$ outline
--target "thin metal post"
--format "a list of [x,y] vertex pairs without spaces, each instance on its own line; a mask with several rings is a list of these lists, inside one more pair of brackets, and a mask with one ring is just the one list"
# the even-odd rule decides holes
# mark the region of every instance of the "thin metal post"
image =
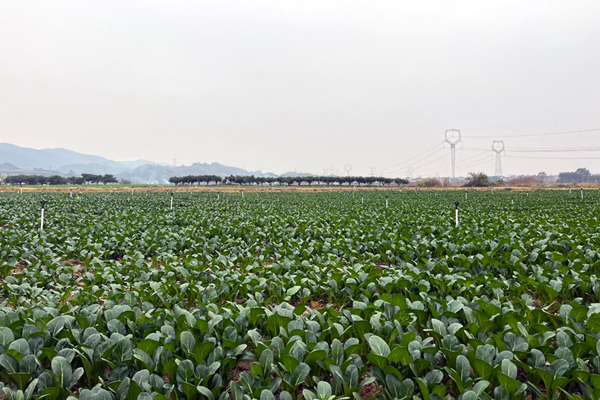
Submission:
[[455,226],[458,227],[459,225],[459,203],[457,200],[455,203]]
[[41,221],[40,230],[43,230],[44,224],[44,214],[46,201],[41,201],[42,206],[41,213]]

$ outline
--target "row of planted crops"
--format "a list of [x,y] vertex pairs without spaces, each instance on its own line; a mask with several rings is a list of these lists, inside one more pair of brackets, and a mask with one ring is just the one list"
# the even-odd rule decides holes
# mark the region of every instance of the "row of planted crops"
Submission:
[[[8,400],[81,398],[85,400],[312,399],[581,399],[600,399],[600,220],[600,192],[586,192],[583,201],[578,193],[540,191],[527,194],[507,191],[461,193],[462,192],[345,192],[306,194],[283,193],[197,193],[175,194],[172,210],[169,194],[82,194],[78,198],[63,194],[0,194],[0,387]],[[44,230],[40,230],[40,203],[46,201]],[[455,227],[455,200],[460,202],[460,225]]]

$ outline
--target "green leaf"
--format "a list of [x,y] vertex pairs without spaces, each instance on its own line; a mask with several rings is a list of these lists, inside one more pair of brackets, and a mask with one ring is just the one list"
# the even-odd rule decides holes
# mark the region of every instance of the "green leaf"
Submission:
[[466,384],[470,379],[470,373],[471,367],[469,361],[465,356],[461,355],[460,354],[457,358],[456,363],[456,370],[458,373],[463,384]]
[[115,398],[115,400],[126,400],[126,398],[130,388],[130,378],[126,377],[119,385],[116,391]]
[[237,382],[232,381],[230,385],[232,400],[244,400],[244,395],[243,390]]
[[391,374],[387,374],[385,378],[386,388],[392,398],[401,399],[402,397],[402,383],[395,375]]
[[124,338],[117,342],[117,343],[113,349],[112,354],[112,360],[117,363],[128,361],[132,359],[133,353],[132,354],[133,346],[132,341],[128,338]]
[[177,383],[184,383],[195,384],[195,376],[193,363],[189,360],[184,360],[180,362],[177,371]]
[[2,326],[1,328],[0,326],[0,345],[7,347],[14,341],[14,335],[11,329],[7,327]]
[[202,386],[197,386],[197,388],[198,392],[208,398],[208,400],[214,400],[214,396],[210,389],[206,387]]
[[569,369],[569,362],[563,359],[556,359],[550,366],[549,371],[552,375],[554,380],[555,379],[562,377],[567,370]]
[[325,399],[329,398],[332,394],[332,390],[331,386],[328,382],[322,381],[320,381],[317,386],[317,394],[321,399]]
[[0,356],[0,365],[5,369],[7,373],[18,373],[19,371],[19,364],[16,359],[12,356],[7,354],[3,354],[1,355]]
[[300,363],[294,370],[292,374],[290,383],[292,387],[296,387],[300,385],[304,380],[310,371],[310,367],[306,364],[304,363]]
[[383,357],[387,358],[390,353],[390,349],[387,343],[381,338],[375,335],[371,335],[368,340],[369,345],[374,354]]
[[260,400],[275,400],[275,397],[271,391],[266,389],[262,391],[260,395]]
[[477,376],[485,380],[491,381],[495,374],[494,368],[489,364],[483,360],[479,359],[475,359],[472,366]]
[[512,379],[516,379],[517,375],[517,368],[515,364],[511,361],[507,359],[503,359],[501,365],[501,369],[502,373],[512,378]]
[[59,383],[60,387],[64,389],[69,389],[72,387],[72,383],[73,375],[70,363],[63,357],[57,356],[52,359],[51,364],[52,372],[57,376]]
[[203,342],[201,343],[200,343],[195,347],[192,355],[196,361],[196,362],[200,363],[205,361],[205,360],[212,351],[213,350],[215,346],[213,342]]
[[180,340],[181,346],[185,354],[188,356],[191,354],[194,349],[196,345],[196,341],[192,333],[188,331],[183,331],[180,336]]
[[259,364],[262,371],[262,376],[266,378],[270,376],[268,375],[271,373],[273,361],[273,352],[269,349],[265,349],[261,354],[260,358],[259,359]]
[[82,389],[79,393],[79,400],[113,400],[111,394],[100,386],[96,386],[90,390],[88,389]]

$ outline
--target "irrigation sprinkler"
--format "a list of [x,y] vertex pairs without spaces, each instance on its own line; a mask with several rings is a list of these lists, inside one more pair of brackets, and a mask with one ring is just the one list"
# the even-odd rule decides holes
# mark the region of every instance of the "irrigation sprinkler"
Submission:
[[386,200],[385,203],[387,209],[388,207],[388,197],[386,194]]
[[243,201],[244,198],[244,191],[242,188],[241,193],[241,197]]
[[171,192],[170,207],[171,211],[173,208],[173,192]]
[[361,194],[361,204],[364,204],[364,194]]
[[44,214],[46,201],[41,201],[42,208],[41,209],[41,221],[40,230],[43,230],[44,224]]
[[458,227],[459,225],[459,203],[457,200],[455,203],[455,226]]
[[220,192],[217,192],[217,200],[221,199],[220,198]]
[[22,194],[23,188],[23,184],[21,184],[20,189],[20,194]]
[[583,188],[581,188],[581,200],[585,199],[584,198],[583,192]]
[[134,190],[132,186],[131,188],[131,194],[133,195],[134,194]]
[[469,198],[468,197],[468,194],[466,189],[465,191],[465,199]]

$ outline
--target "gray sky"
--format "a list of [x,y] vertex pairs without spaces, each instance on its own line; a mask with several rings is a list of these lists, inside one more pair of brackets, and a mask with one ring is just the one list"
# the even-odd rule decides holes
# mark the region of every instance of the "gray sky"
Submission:
[[342,175],[346,164],[352,164],[352,174],[368,174],[372,166],[386,176],[406,176],[409,165],[416,169],[414,174],[447,176],[450,172],[449,149],[429,152],[421,159],[409,160],[442,142],[446,128],[461,129],[464,149],[457,152],[457,173],[465,174],[472,169],[494,174],[492,151],[467,149],[490,149],[493,138],[505,140],[504,174],[545,172],[554,173],[583,166],[600,173],[600,152],[528,153],[510,151],[516,149],[600,148],[600,131],[529,137],[509,137],[515,135],[600,128],[600,1],[293,1],[6,1],[0,4],[0,141],[36,148],[61,147],[118,160],[146,159],[159,162],[216,162],[248,169],[282,173],[289,170],[318,173],[331,166]]

